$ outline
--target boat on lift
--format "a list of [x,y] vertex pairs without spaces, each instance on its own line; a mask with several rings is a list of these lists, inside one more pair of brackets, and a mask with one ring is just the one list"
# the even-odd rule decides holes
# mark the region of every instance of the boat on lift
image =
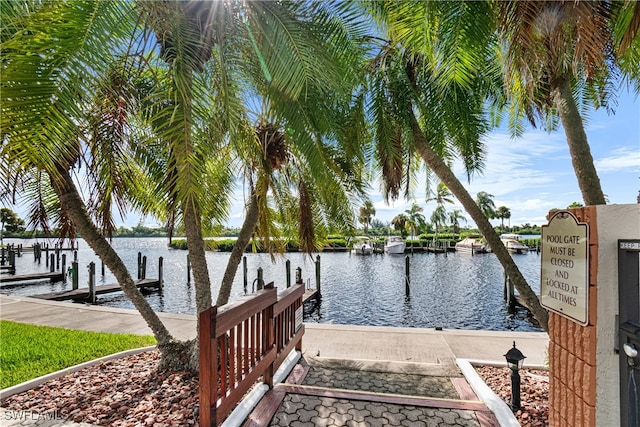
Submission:
[[373,254],[373,246],[371,241],[367,238],[368,239],[363,239],[356,241],[353,245],[351,252],[357,255],[369,255]]
[[388,254],[404,254],[406,247],[406,242],[402,237],[398,236],[391,236],[386,239],[384,247],[384,252]]
[[520,235],[514,234],[501,234],[500,237],[501,241],[510,253],[519,254],[526,253],[529,251],[529,247],[520,241]]

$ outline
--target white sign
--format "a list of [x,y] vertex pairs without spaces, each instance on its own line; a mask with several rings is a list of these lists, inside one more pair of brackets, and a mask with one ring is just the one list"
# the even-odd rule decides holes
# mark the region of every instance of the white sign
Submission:
[[548,225],[541,226],[541,305],[582,325],[588,325],[589,266],[589,246],[588,223],[578,223],[577,219],[572,213],[565,211],[558,211],[551,218]]

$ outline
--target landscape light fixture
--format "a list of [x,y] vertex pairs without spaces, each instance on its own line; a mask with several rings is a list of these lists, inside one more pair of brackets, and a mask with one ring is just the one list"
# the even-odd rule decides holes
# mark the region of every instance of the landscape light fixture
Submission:
[[511,347],[504,356],[507,362],[507,366],[511,369],[511,390],[512,394],[511,403],[512,410],[520,409],[520,387],[521,379],[518,371],[522,368],[523,362],[526,357],[517,349],[514,340],[512,349]]

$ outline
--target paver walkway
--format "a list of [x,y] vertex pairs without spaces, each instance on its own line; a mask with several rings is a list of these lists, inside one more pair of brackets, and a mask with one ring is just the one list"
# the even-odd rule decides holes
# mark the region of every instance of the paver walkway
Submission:
[[[441,366],[432,366],[419,374],[398,372],[397,366],[388,371],[375,371],[346,368],[336,361],[322,361],[312,358],[308,361],[303,358],[295,368],[285,384],[278,384],[263,399],[243,426],[247,427],[270,426],[284,427],[347,426],[361,427],[378,426],[444,427],[448,426],[469,427],[491,427],[499,425],[497,420],[485,405],[480,402],[459,372],[453,372]],[[404,366],[404,370],[410,370],[410,366]]]

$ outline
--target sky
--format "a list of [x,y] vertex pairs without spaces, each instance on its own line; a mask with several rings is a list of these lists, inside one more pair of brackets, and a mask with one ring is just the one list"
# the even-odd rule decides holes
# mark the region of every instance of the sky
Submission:
[[[461,164],[454,165],[454,171],[473,198],[480,190],[492,194],[496,207],[505,206],[511,210],[510,225],[542,225],[547,223],[546,216],[551,209],[558,208],[562,209],[574,202],[583,202],[572,165],[563,128],[549,133],[543,130],[528,128],[522,137],[513,140],[506,129],[498,129],[485,136],[486,157],[484,173],[473,177],[471,183],[467,184],[466,175]],[[615,114],[609,114],[603,109],[589,112],[585,119],[587,136],[603,190],[610,204],[636,204],[640,188],[640,100],[632,94],[625,93],[619,96]],[[428,221],[435,206],[434,202],[426,203],[425,188],[417,188],[415,199],[407,200],[401,199],[388,206],[384,201],[377,182],[372,182],[369,196],[376,209],[375,219],[387,224],[395,216],[409,209],[414,202],[424,209],[423,214]],[[239,228],[244,217],[244,198],[247,193],[240,188],[236,191],[235,200],[227,226]],[[468,224],[461,220],[461,226],[476,227],[457,200],[455,204],[446,206],[447,212],[459,208],[469,220]],[[120,225],[131,227],[138,224],[140,216],[130,214]],[[151,219],[145,219],[144,224],[151,227],[158,225]],[[501,220],[492,220],[493,225],[498,225]]]

